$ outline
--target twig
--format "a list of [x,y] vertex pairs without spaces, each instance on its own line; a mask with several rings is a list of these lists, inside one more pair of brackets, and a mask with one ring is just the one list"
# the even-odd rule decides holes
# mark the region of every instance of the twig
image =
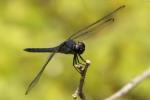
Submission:
[[74,100],[76,100],[78,96],[79,96],[81,100],[86,100],[86,98],[83,92],[83,87],[86,75],[87,70],[91,62],[88,60],[86,60],[86,62],[85,66],[81,65],[77,65],[83,69],[80,69],[81,73],[79,74],[81,75],[80,82],[76,90],[72,96]]
[[125,95],[132,89],[134,88],[143,81],[148,78],[150,78],[150,68],[148,69],[138,76],[136,77],[128,83],[121,89],[117,92],[111,96],[105,99],[106,100],[116,100]]

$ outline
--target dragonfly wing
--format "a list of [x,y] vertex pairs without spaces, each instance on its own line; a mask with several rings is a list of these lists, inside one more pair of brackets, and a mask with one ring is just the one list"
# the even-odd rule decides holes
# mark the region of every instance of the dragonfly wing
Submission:
[[29,85],[27,89],[25,94],[27,95],[32,88],[37,84],[44,70],[51,59],[52,59],[56,52],[53,52],[49,57],[47,61],[45,63],[42,68],[37,75]]
[[75,39],[80,36],[85,34],[89,33],[90,30],[94,30],[92,29],[94,28],[101,25],[102,24],[106,22],[108,22],[108,20],[112,18],[109,17],[111,16],[115,13],[121,9],[125,7],[125,5],[123,5],[119,7],[105,16],[93,23],[78,31],[71,35],[68,39]]
[[90,28],[82,33],[78,34],[77,35],[73,37],[73,39],[77,39],[77,38],[86,34],[88,34],[88,36],[91,32],[95,32],[95,31],[97,28],[100,29],[104,28],[106,25],[104,24],[108,24],[110,22],[114,22],[114,18],[110,18],[104,21],[105,22],[100,23],[97,25]]

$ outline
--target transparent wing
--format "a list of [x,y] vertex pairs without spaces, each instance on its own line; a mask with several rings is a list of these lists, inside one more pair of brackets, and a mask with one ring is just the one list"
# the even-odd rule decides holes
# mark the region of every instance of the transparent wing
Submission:
[[97,27],[98,26],[105,24],[105,23],[110,21],[114,18],[110,18],[110,16],[111,16],[115,13],[121,9],[125,7],[125,5],[123,5],[119,7],[105,16],[95,22],[84,28],[78,31],[71,35],[68,39],[74,39],[78,38],[78,37],[86,34],[90,32],[88,31],[90,31]]
[[[100,25],[96,26],[95,26],[91,28],[90,29],[85,31],[84,33],[80,34],[77,35],[72,38],[72,39],[76,39],[81,36],[87,34],[89,35],[91,32],[95,32],[95,31],[97,28],[98,26],[98,29],[102,29],[103,28],[110,22],[114,22],[114,18],[111,18],[106,20],[103,22],[98,24]],[[106,25],[105,26],[105,24],[106,24]]]
[[37,75],[29,85],[26,91],[25,95],[27,95],[32,88],[37,84],[44,70],[51,59],[52,59],[56,52],[53,52],[49,57],[48,59],[45,63],[42,68]]

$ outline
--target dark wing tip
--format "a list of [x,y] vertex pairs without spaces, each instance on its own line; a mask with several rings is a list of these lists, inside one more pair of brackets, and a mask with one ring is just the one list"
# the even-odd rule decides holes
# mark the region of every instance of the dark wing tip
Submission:
[[28,91],[27,92],[26,90],[25,95],[28,95]]
[[114,18],[111,19],[114,23],[115,19]]
[[126,6],[126,5],[122,5],[121,8],[127,7]]
[[118,8],[121,9],[125,7],[126,7],[126,5],[122,5]]
[[118,7],[115,11],[117,11],[124,8],[125,6],[126,8],[126,5],[122,5]]

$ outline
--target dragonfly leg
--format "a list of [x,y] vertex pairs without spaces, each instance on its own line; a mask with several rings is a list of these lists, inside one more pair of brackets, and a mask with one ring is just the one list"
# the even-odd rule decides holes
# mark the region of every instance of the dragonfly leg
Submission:
[[79,56],[83,62],[86,62],[80,54],[79,55]]
[[79,64],[84,65],[86,64],[81,63],[79,60],[78,56],[77,55],[76,59]]
[[76,61],[75,56],[74,54],[73,61],[73,65],[74,67],[76,63],[75,59]]
[[78,71],[77,72],[81,73],[78,67],[77,68],[78,63],[77,62],[77,56],[78,55],[74,54],[73,60],[73,64],[74,68]]
[[82,63],[81,63],[78,57],[78,55],[76,56],[76,60],[78,63],[78,71],[79,69],[81,73],[82,72],[86,64],[84,63],[86,62]]

